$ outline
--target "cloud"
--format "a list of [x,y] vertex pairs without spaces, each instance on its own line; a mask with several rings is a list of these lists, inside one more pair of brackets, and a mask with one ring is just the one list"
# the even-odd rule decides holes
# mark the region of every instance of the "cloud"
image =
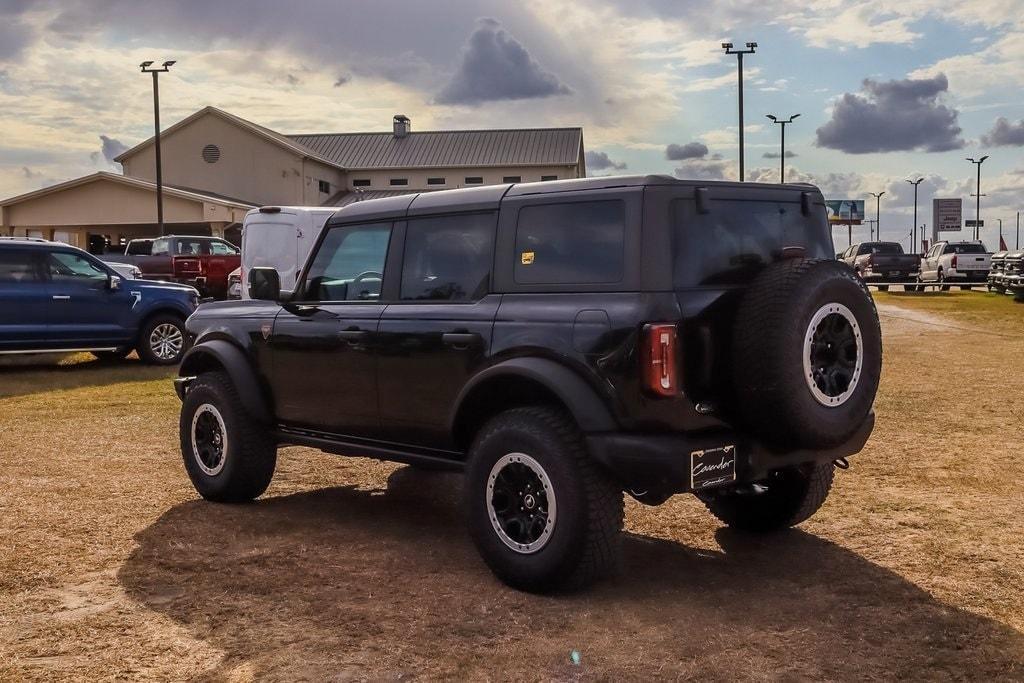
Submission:
[[0,12],[0,63],[11,62],[15,61],[32,42],[34,37],[28,25],[16,19],[5,19]]
[[690,152],[697,152],[702,151],[692,145],[698,145],[703,149],[701,154],[679,158],[683,162],[674,171],[675,176],[682,179],[705,180],[723,180],[735,178],[734,163],[724,159],[721,154],[713,154],[709,156],[707,147],[699,143],[691,143],[682,147],[690,147]]
[[339,87],[348,83],[351,81],[351,76],[346,74],[338,76],[334,83],[334,87]]
[[34,179],[42,177],[45,174],[33,170],[27,166],[22,166],[21,168],[24,178],[29,179]]
[[623,170],[627,168],[627,164],[623,162],[617,162],[610,158],[606,152],[592,151],[586,151],[585,160],[587,168],[591,170]]
[[681,145],[673,143],[668,145],[665,150],[665,158],[669,160],[682,160],[705,157],[708,153],[708,147],[704,144],[700,142],[691,142]]
[[528,99],[570,94],[572,91],[553,74],[547,71],[535,60],[521,43],[512,36],[494,19],[486,18],[480,20],[462,52],[460,65],[450,81],[437,96],[437,102],[448,104],[478,104],[491,101]]
[[1003,117],[999,117],[995,122],[992,129],[987,133],[981,136],[981,143],[985,146],[989,147],[1002,146],[1024,146],[1024,119],[1014,123]]
[[101,150],[103,158],[109,163],[114,163],[114,159],[119,155],[128,149],[127,145],[116,139],[103,135],[99,135],[102,143]]
[[[763,154],[763,158],[768,159],[779,159],[781,153],[777,152],[766,152]],[[798,154],[787,149],[785,153],[785,159],[794,158],[798,156]]]
[[861,93],[846,93],[835,103],[831,120],[817,130],[816,145],[855,154],[875,152],[910,151],[942,152],[964,147],[965,143],[961,137],[957,110],[949,108],[939,102],[940,96],[948,91],[948,81],[942,73],[932,78],[895,80],[884,82],[865,79]]

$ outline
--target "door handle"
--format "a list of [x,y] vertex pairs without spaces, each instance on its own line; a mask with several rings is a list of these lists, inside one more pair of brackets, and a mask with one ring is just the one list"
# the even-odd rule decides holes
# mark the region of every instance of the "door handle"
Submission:
[[52,298],[54,300],[70,300],[70,295],[53,295]]
[[476,333],[456,332],[442,333],[442,341],[444,344],[460,350],[468,349],[470,346],[478,344],[481,340],[481,336]]
[[354,344],[365,341],[369,335],[368,331],[356,329],[350,329],[338,332],[338,337],[343,340],[352,344]]

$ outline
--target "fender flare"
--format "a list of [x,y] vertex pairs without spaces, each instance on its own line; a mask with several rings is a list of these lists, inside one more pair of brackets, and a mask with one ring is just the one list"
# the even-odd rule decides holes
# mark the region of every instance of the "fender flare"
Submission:
[[249,363],[244,353],[237,345],[222,339],[214,339],[199,343],[187,351],[182,360],[179,370],[179,377],[187,377],[198,374],[198,370],[208,366],[208,361],[212,360],[217,365],[223,368],[230,378],[238,392],[244,410],[259,421],[267,423],[272,422],[272,413],[256,374]]
[[524,357],[507,360],[490,367],[476,375],[463,388],[457,397],[449,421],[449,432],[454,433],[458,419],[467,400],[472,400],[474,392],[491,380],[501,377],[515,376],[535,382],[554,394],[567,408],[581,430],[586,433],[618,430],[616,421],[597,391],[577,372],[565,365],[549,359],[532,357]]

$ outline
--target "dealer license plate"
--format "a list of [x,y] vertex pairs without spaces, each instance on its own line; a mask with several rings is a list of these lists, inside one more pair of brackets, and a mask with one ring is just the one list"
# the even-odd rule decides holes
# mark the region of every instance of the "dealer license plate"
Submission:
[[734,444],[691,452],[691,490],[695,491],[729,483],[736,480],[736,448]]

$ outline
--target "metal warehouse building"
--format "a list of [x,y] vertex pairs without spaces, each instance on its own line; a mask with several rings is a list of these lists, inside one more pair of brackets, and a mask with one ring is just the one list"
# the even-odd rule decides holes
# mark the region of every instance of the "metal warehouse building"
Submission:
[[[362,133],[282,134],[213,107],[206,107],[166,129],[161,136],[165,224],[168,233],[209,234],[233,238],[247,210],[262,205],[301,205],[342,206],[357,200],[405,193],[508,182],[525,182],[586,177],[582,128],[558,128],[413,132],[409,118],[396,114],[391,131]],[[0,234],[56,239],[85,248],[104,241],[110,244],[156,234],[155,148],[152,137],[118,156],[124,175],[101,172],[0,201]]]

